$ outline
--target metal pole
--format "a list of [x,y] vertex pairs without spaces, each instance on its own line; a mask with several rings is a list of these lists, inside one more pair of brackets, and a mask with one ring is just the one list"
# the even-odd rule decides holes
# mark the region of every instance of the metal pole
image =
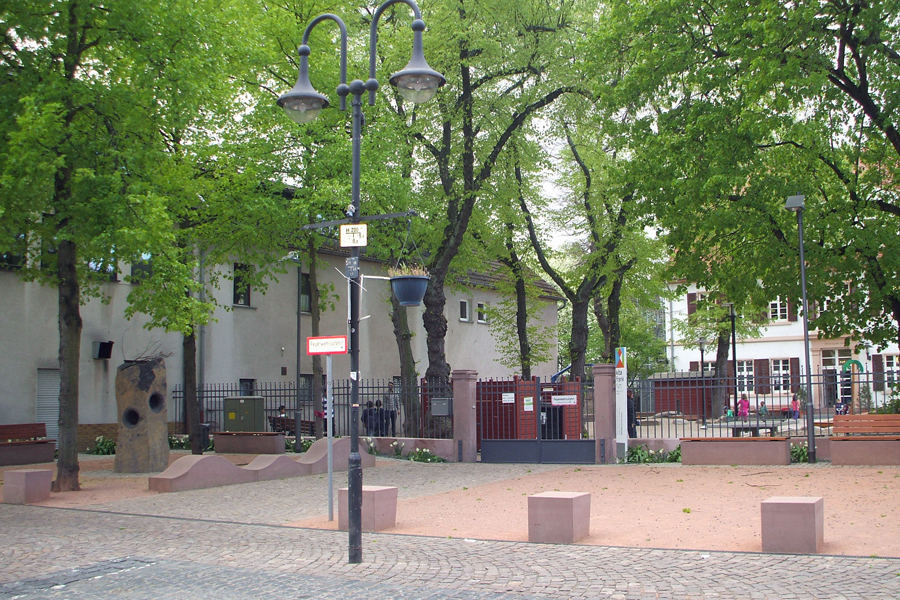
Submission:
[[[302,329],[301,331],[302,319],[302,263],[297,265],[297,275],[298,279],[297,286],[297,298],[296,307],[297,311],[296,334],[296,373],[295,408],[294,417],[297,418],[297,412],[301,410],[301,393],[302,365],[301,360],[303,352]],[[299,421],[295,421],[295,434],[299,434]],[[296,435],[296,440],[301,436]]]
[[704,357],[704,343],[701,338],[699,343],[700,351],[700,360],[701,382],[701,392],[702,414],[702,424],[705,429],[706,425],[706,414],[705,391],[705,380]]
[[738,392],[737,368],[736,351],[736,316],[734,304],[731,304],[731,326],[732,348],[732,354],[734,390],[734,413],[737,414]]
[[[350,423],[351,445],[348,463],[348,507],[349,551],[348,562],[352,564],[362,563],[361,530],[362,479],[361,458],[359,448],[359,314],[360,289],[359,266],[359,248],[355,246],[351,250],[351,256],[347,274],[350,281],[350,292],[349,296],[350,314],[349,323],[351,396],[350,401]],[[351,196],[353,213],[349,216],[352,223],[360,223],[360,157],[361,151],[362,101],[361,97],[365,90],[363,82],[355,79],[350,85],[352,100],[352,185]]]
[[326,360],[326,387],[325,420],[327,431],[328,449],[327,456],[328,478],[328,520],[333,522],[333,476],[334,472],[333,451],[333,430],[334,426],[333,411],[333,354],[328,354]]
[[812,394],[811,366],[808,315],[808,308],[803,233],[803,209],[797,210],[799,244],[803,314],[806,372],[807,421],[808,453],[808,463],[816,463],[816,455],[814,429],[814,410]]

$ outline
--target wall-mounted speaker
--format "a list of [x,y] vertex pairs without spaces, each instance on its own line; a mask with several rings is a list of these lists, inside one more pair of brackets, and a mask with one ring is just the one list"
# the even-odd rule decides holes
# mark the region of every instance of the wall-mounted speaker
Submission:
[[112,355],[113,341],[108,341],[104,342],[94,341],[92,344],[92,358],[97,359],[110,359]]

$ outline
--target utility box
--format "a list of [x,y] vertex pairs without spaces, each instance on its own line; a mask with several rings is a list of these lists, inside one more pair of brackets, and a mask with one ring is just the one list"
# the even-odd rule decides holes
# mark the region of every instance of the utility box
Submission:
[[430,401],[431,412],[432,416],[451,416],[452,413],[451,398],[431,398]]
[[264,432],[268,430],[265,417],[265,398],[261,396],[241,396],[237,397],[228,397],[224,399],[224,431],[239,432]]

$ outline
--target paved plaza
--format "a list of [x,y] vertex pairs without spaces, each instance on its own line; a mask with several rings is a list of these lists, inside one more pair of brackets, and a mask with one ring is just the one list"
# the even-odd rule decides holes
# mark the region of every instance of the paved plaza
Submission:
[[[326,478],[316,476],[130,499],[75,509],[0,504],[0,599],[64,598],[68,599],[271,598],[276,597],[338,599],[359,598],[437,599],[618,598],[886,599],[900,597],[900,559],[646,549],[577,545],[552,545],[383,534],[363,534],[363,564],[347,564],[347,533],[282,526],[287,522],[323,514],[327,508]],[[365,470],[366,485],[398,485],[401,500],[557,468],[553,465],[422,464],[388,460],[388,465]],[[346,473],[337,473],[336,486],[344,485]]]

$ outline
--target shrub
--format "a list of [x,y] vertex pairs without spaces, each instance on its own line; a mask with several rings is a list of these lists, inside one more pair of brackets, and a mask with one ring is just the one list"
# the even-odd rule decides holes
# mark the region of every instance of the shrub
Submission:
[[391,449],[395,457],[402,457],[402,452],[405,445],[404,443],[399,443],[398,441],[394,441],[391,445]]
[[177,450],[191,449],[189,437],[184,435],[177,436],[169,436],[168,441],[170,449]]
[[420,449],[412,450],[407,455],[408,460],[416,462],[437,463],[444,463],[449,462],[445,459],[436,455],[429,449],[422,448]]
[[113,439],[100,435],[95,440],[95,447],[88,449],[88,453],[95,455],[115,455],[116,443]]
[[670,452],[663,450],[657,451],[649,450],[645,444],[640,446],[629,448],[626,454],[626,463],[663,463],[667,462],[674,463],[681,462],[681,447],[680,445],[674,450]]
[[804,462],[809,463],[809,452],[808,445],[805,443],[801,445],[791,445],[790,451],[791,457],[791,462],[804,463]]

